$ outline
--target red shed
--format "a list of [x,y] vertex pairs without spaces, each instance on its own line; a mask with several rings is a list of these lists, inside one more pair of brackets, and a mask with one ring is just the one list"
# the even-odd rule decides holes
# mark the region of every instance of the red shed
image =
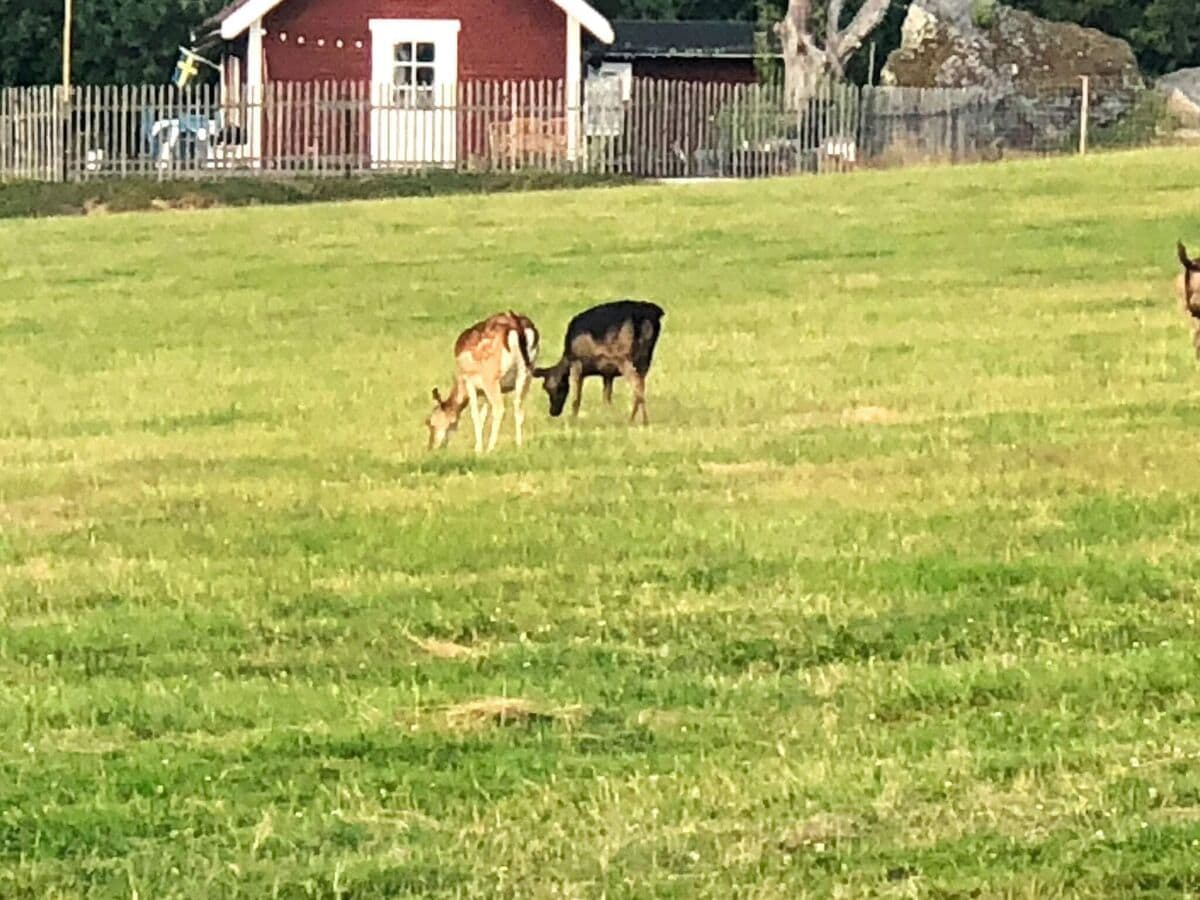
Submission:
[[[321,82],[334,94],[352,84],[360,88],[369,112],[362,127],[373,163],[455,164],[463,154],[477,151],[460,107],[474,82],[562,82],[565,110],[580,110],[584,32],[606,45],[615,37],[608,21],[584,0],[237,0],[210,20],[227,47],[223,84],[229,94],[244,92],[249,153],[253,159],[268,160],[285,124],[272,119],[272,84]],[[573,152],[579,140],[578,115],[564,115],[565,143]]]

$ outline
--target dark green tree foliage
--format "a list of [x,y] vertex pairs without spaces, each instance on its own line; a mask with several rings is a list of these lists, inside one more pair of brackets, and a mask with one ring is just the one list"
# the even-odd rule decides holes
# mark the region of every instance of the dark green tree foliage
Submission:
[[1187,65],[1200,65],[1200,5],[1194,0],[1158,0],[1149,6],[1142,21],[1131,33],[1131,38],[1146,71],[1159,74]]
[[[170,77],[180,44],[186,44],[190,30],[223,6],[226,0],[75,0],[73,73],[76,83],[165,83]],[[1146,74],[1155,75],[1187,65],[1200,65],[1200,0],[1008,0],[1012,5],[1051,19],[1077,22],[1129,40]],[[62,0],[0,0],[0,16],[7,26],[0,32],[0,84],[53,84],[60,79]],[[612,18],[701,19],[734,19],[761,22],[763,4],[772,0],[596,0],[597,9]],[[899,40],[899,28],[907,7],[907,0],[897,0],[873,38],[877,44],[876,73]],[[855,81],[865,81],[868,51],[865,46],[848,65],[848,73]],[[859,4],[850,0],[843,13],[850,18]],[[786,7],[784,0],[775,0],[774,7]]]
[[[187,45],[190,30],[224,5],[224,0],[74,0],[72,70],[72,80],[79,84],[142,83],[163,83],[169,80],[181,45]],[[7,24],[0,32],[0,83],[10,85],[58,83],[61,78],[62,0],[0,0],[0,20]]]

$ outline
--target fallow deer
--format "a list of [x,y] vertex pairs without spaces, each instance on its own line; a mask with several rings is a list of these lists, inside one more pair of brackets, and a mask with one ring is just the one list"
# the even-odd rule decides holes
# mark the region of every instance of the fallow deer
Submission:
[[1184,244],[1180,241],[1177,245],[1177,254],[1183,270],[1176,279],[1176,290],[1184,312],[1191,318],[1193,327],[1193,343],[1197,357],[1200,358],[1200,258],[1194,259],[1189,258]]
[[487,411],[480,411],[479,393],[485,398],[491,415],[491,428],[486,450],[490,452],[496,445],[504,412],[503,393],[513,393],[516,445],[521,446],[523,439],[524,405],[539,347],[539,334],[532,320],[511,310],[493,316],[472,326],[461,333],[454,346],[455,376],[449,396],[444,398],[435,386],[432,393],[435,407],[426,421],[430,450],[444,447],[459,423],[463,409],[469,406],[475,433],[475,452],[483,452],[483,429]]
[[645,385],[661,330],[661,321],[665,314],[662,308],[653,303],[633,300],[621,300],[597,305],[575,316],[568,324],[562,358],[553,367],[534,369],[534,376],[543,379],[543,386],[548,396],[551,415],[557,417],[562,413],[569,391],[574,390],[573,415],[577,415],[580,408],[583,378],[599,375],[603,379],[605,403],[611,405],[613,380],[621,375],[630,381],[634,394],[634,403],[630,421],[635,421],[640,409],[643,425],[648,423],[645,400]]

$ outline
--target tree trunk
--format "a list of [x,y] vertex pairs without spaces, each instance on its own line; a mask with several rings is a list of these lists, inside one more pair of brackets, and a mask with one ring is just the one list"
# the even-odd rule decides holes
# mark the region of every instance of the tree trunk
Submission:
[[819,47],[814,40],[811,24],[811,0],[789,0],[788,9],[776,27],[785,68],[785,91],[790,104],[798,107],[805,99],[813,94],[824,79],[844,77],[844,64],[859,48],[867,36],[880,24],[890,5],[891,0],[866,0],[845,29],[839,30],[838,26],[844,0],[828,0],[824,47]]
[[790,105],[797,107],[814,92],[827,68],[825,52],[816,46],[812,38],[810,23],[810,0],[789,0],[787,12],[775,28],[780,41],[785,73],[785,93]]

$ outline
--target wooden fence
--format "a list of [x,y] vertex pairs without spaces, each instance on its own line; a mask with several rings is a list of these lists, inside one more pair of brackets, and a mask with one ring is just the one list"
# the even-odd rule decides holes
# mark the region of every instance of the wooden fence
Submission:
[[224,92],[207,84],[182,90],[167,86],[76,87],[65,94],[54,87],[0,88],[0,180],[72,181],[114,176],[221,177],[297,173],[317,175],[452,168],[467,171],[549,170],[625,174],[643,177],[749,177],[844,170],[859,165],[917,158],[959,160],[986,157],[998,143],[1044,151],[1060,149],[1057,130],[1069,135],[1078,103],[1070,97],[1017,114],[1017,128],[1005,124],[1012,111],[970,89],[899,89],[827,84],[798,105],[787,103],[781,86],[713,84],[616,78],[590,80],[573,92],[562,82],[466,82],[444,89],[337,82],[272,83],[261,89]]

